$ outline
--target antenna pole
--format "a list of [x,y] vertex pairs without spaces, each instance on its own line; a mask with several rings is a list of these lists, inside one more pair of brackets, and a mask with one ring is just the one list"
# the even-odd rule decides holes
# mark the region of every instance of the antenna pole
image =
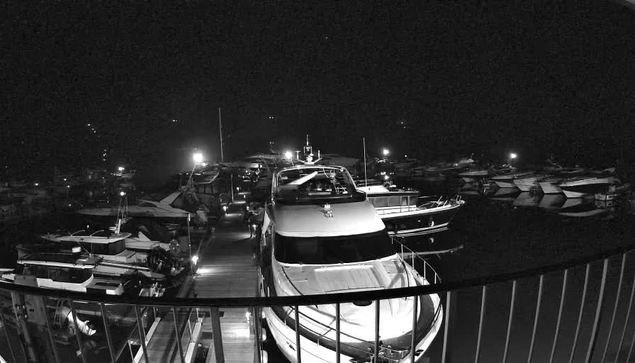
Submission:
[[363,137],[363,151],[364,169],[364,177],[365,187],[367,187],[367,172],[366,153],[366,148],[365,137]]
[[223,147],[222,127],[221,114],[221,109],[219,106],[218,110],[219,128],[220,148],[220,154],[221,162],[224,162]]

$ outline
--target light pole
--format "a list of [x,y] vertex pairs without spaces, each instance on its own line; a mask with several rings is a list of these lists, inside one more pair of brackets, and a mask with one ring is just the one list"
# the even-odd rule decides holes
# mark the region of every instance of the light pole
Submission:
[[198,152],[192,155],[193,161],[194,161],[194,165],[189,178],[188,182],[188,186],[192,186],[193,178],[193,174],[197,165],[203,162],[204,158],[202,153]]
[[512,161],[517,158],[517,154],[513,152],[512,151],[509,155],[508,164],[511,166],[512,165]]

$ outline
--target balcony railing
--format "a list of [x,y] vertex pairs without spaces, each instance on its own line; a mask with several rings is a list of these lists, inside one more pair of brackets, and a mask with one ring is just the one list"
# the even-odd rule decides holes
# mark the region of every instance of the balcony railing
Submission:
[[[376,331],[380,320],[379,300],[436,294],[443,300],[443,326],[427,351],[417,355],[413,343],[407,361],[412,361],[453,362],[626,362],[634,359],[635,328],[633,306],[635,294],[635,259],[630,246],[565,263],[505,274],[449,282],[445,281],[417,287],[336,294],[271,298],[161,298],[114,296],[91,296],[79,293],[39,289],[27,286],[0,284],[0,355],[6,362],[80,362],[84,363],[111,362],[264,362],[266,356],[272,361],[274,352],[265,353],[263,347],[273,348],[270,335],[265,338],[260,318],[263,307],[287,307],[295,313],[296,332],[301,331],[303,320],[299,313],[299,306],[329,304],[339,311],[341,304],[359,301],[375,301],[374,317]],[[389,361],[380,357],[385,348],[376,332],[374,349],[369,352],[369,361]],[[250,347],[237,347],[227,342],[237,336],[245,336],[254,344]],[[242,314],[243,325],[239,326],[223,320]],[[336,351],[340,350],[340,321],[336,319]],[[304,355],[299,353],[295,360],[302,361]],[[245,350],[254,353],[245,358]],[[436,273],[429,269],[426,275]]]

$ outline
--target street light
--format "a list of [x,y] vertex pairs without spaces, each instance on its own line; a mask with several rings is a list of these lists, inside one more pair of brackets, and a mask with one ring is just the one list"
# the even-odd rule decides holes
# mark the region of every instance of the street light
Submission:
[[511,165],[513,160],[517,158],[517,154],[513,152],[512,151],[509,155],[509,159],[508,164]]
[[193,174],[197,165],[203,162],[204,158],[203,154],[199,152],[192,154],[193,162],[194,160],[194,165],[189,178],[188,182],[188,186],[192,186]]
[[288,150],[284,152],[284,158],[289,161],[291,161],[293,156],[293,153],[289,150]]
[[388,149],[384,148],[382,151],[383,156],[386,157],[388,156],[390,152],[389,151]]
[[118,169],[119,172],[123,172],[125,169],[125,167],[121,166],[119,166]]

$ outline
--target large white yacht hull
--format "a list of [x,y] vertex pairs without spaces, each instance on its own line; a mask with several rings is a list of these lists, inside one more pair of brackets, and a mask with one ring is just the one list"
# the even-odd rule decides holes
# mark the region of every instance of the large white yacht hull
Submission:
[[[296,333],[294,329],[285,324],[271,308],[264,308],[264,313],[270,333],[274,339],[279,349],[290,362],[298,363],[297,354]],[[331,363],[336,361],[336,352],[329,348],[318,344],[306,338],[300,334],[300,353],[302,362],[315,363]],[[435,306],[439,308],[439,313],[429,332],[422,340],[418,342],[414,351],[420,353],[415,356],[415,362],[419,362],[434,339],[442,324],[443,309],[440,305],[440,300],[438,295],[429,295]],[[340,353],[340,362],[348,362],[354,358]],[[411,357],[409,354],[403,358],[398,362],[411,362]]]

